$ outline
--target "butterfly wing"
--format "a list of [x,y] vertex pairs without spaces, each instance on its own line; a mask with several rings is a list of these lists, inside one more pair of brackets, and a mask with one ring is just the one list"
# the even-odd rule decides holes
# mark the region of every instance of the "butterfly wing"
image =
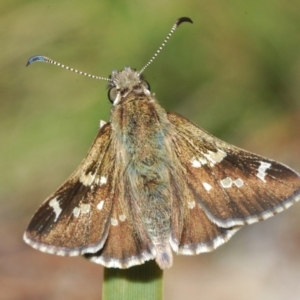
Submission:
[[118,180],[123,171],[116,166],[115,151],[112,151],[111,124],[106,124],[100,130],[88,154],[81,164],[65,183],[46,200],[34,215],[24,235],[24,240],[33,247],[41,251],[53,254],[68,256],[82,255],[88,253],[86,257],[97,263],[110,267],[126,268],[136,264],[140,264],[154,257],[151,251],[152,247],[147,235],[143,233],[142,228],[138,231],[134,228],[130,211],[126,206],[128,202],[124,200],[122,185]]
[[136,220],[134,221],[128,211],[124,212],[124,203],[117,201],[113,207],[111,221],[111,225],[109,229],[108,236],[103,247],[98,252],[85,254],[85,257],[95,263],[103,265],[107,267],[122,268],[122,269],[131,267],[131,266],[143,264],[144,262],[155,258],[153,245],[143,228],[136,228],[135,224],[137,224]]
[[[65,183],[46,200],[34,215],[24,235],[24,240],[33,247],[41,251],[61,255],[79,255],[89,251],[96,251],[103,246],[107,236],[110,222],[110,218],[115,190],[110,180],[115,172],[113,163],[113,158],[108,150],[111,142],[110,137],[111,128],[109,124],[105,124],[100,130],[91,148],[86,157],[81,164]],[[96,176],[95,166],[97,170],[101,166],[103,174]]]
[[223,228],[218,226],[209,219],[199,203],[195,201],[190,189],[189,190],[186,184],[187,189],[184,188],[183,199],[189,199],[183,203],[181,202],[182,197],[173,200],[172,221],[172,233],[170,242],[173,250],[178,254],[191,255],[212,251],[226,242],[241,228],[237,226],[232,228]]
[[173,137],[174,148],[177,156],[185,171],[185,177],[193,198],[211,222],[223,228],[229,228],[249,224],[266,219],[284,210],[300,199],[300,179],[299,174],[282,164],[248,152],[228,144],[212,136],[181,116],[172,113],[167,115],[177,134]]
[[[172,199],[172,236],[170,243],[175,251],[182,254],[196,254],[213,250],[224,243],[243,225],[263,220],[287,208],[300,198],[300,179],[298,174],[282,164],[256,155],[227,144],[213,137],[182,117],[169,113],[168,117],[173,127],[172,146],[174,154],[181,167],[180,176],[170,177],[175,181],[170,183]],[[24,236],[25,241],[36,249],[53,254],[74,256],[83,254],[92,261],[110,267],[127,268],[155,258],[155,251],[147,233],[137,226],[128,203],[131,199],[126,199],[126,189],[120,180],[124,171],[117,166],[113,142],[111,138],[111,125],[106,123],[100,130],[87,156],[78,168],[64,184],[46,200],[33,217]]]

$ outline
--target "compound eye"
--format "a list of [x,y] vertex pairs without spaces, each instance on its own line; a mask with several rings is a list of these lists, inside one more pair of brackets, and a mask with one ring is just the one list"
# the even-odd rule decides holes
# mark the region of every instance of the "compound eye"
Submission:
[[116,100],[118,93],[118,91],[116,87],[113,87],[109,89],[108,94],[109,101],[112,103],[114,103],[115,99]]
[[150,85],[146,80],[142,80],[142,84],[146,89],[150,91],[151,90]]

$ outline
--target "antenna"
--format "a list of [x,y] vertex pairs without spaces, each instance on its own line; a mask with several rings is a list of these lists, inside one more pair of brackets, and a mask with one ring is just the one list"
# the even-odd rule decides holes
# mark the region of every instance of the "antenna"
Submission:
[[39,55],[37,55],[30,58],[29,59],[26,65],[26,67],[35,62],[44,62],[52,64],[68,70],[84,76],[99,80],[103,80],[111,82],[112,80],[108,78],[92,75],[64,65],[60,63],[55,61],[48,57]]
[[153,62],[164,47],[169,40],[170,38],[181,23],[186,22],[193,23],[193,22],[190,18],[186,17],[182,17],[178,19],[172,27],[169,33],[161,45],[151,58],[147,63],[138,73],[139,76],[152,62]]
[[[109,78],[101,77],[80,71],[64,65],[60,63],[55,61],[48,57],[40,55],[36,55],[28,59],[26,66],[28,66],[35,62],[43,62],[55,65],[65,69],[76,73],[84,76],[99,80],[103,80],[111,82],[113,81]],[[138,73],[139,76],[155,59],[164,47],[177,28],[178,28],[181,23],[186,22],[193,23],[193,22],[190,18],[186,17],[180,17],[172,27],[169,33],[161,45],[151,58],[143,68]]]

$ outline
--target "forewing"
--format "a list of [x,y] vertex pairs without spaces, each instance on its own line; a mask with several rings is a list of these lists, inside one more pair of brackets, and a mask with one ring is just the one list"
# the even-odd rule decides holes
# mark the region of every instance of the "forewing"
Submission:
[[300,179],[299,174],[284,165],[274,161],[243,150],[228,144],[212,136],[181,116],[169,113],[168,117],[173,126],[174,136],[172,137],[174,150],[185,172],[185,178],[195,200],[201,207],[212,222],[223,228],[228,228],[252,223],[266,219],[284,210],[300,199]]
[[34,215],[24,235],[24,240],[33,247],[41,251],[59,255],[79,255],[88,252],[95,252],[101,248],[106,240],[110,224],[110,219],[113,203],[118,191],[114,178],[116,167],[114,164],[114,151],[112,151],[111,138],[111,128],[110,124],[106,124],[100,130],[95,140],[86,157],[81,164],[65,183],[46,200]]

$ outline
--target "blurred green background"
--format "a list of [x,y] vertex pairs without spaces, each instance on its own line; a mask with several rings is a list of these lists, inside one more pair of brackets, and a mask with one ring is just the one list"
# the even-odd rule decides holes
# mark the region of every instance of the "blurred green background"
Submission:
[[[81,1],[75,0],[35,1],[5,0],[0,2],[0,88],[0,299],[100,299],[102,268],[80,258],[65,258],[39,253],[23,243],[22,236],[31,216],[44,199],[68,177],[85,155],[98,129],[99,119],[108,120],[111,106],[107,98],[106,82],[89,79],[46,64],[35,64],[25,69],[26,60],[32,55],[43,54],[72,67],[100,76],[108,76],[112,69],[122,69],[126,66],[141,69],[155,52],[178,17],[187,16],[193,19],[194,24],[182,24],[153,64],[145,71],[145,75],[162,106],[183,115],[215,135],[233,144],[283,162],[300,172],[300,1],[268,0],[186,1]],[[176,257],[174,267],[165,272],[165,299],[296,299],[300,292],[300,204],[288,211],[263,223],[244,228],[227,244],[214,252],[193,257]]]

